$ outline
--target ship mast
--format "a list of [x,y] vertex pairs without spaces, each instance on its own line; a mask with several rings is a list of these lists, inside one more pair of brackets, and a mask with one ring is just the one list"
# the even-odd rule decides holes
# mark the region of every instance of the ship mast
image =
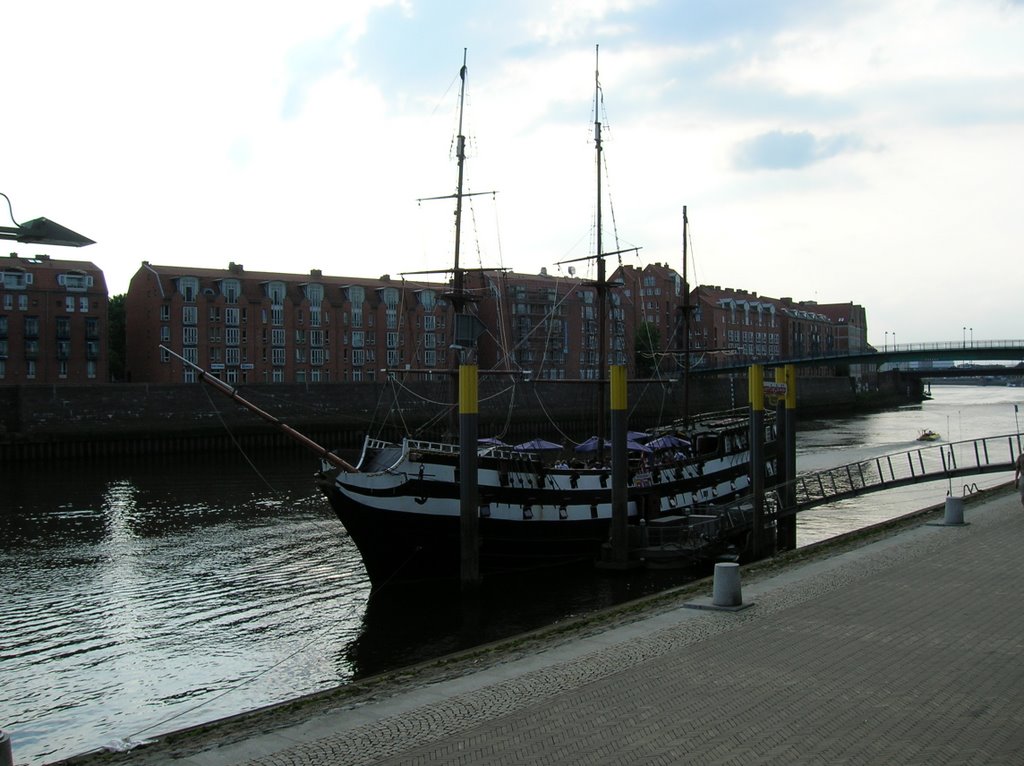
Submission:
[[689,417],[689,384],[690,362],[690,330],[691,320],[690,291],[687,274],[687,251],[688,227],[687,206],[683,205],[683,281],[682,285],[683,295],[683,336],[682,340],[683,360],[683,407],[682,412],[684,424],[688,423]]
[[598,317],[598,390],[597,457],[599,464],[603,462],[606,420],[604,383],[606,378],[607,334],[606,297],[607,291],[606,266],[602,249],[602,199],[601,174],[602,146],[600,112],[599,45],[595,45],[595,128],[594,137],[596,153],[596,238]]
[[456,149],[457,166],[458,170],[457,177],[455,219],[455,230],[452,303],[456,314],[461,313],[466,303],[464,285],[464,273],[460,266],[461,223],[463,202],[463,187],[465,156],[465,138],[463,134],[463,119],[467,69],[466,63],[467,49],[464,48],[464,56],[460,74],[460,84],[458,131]]

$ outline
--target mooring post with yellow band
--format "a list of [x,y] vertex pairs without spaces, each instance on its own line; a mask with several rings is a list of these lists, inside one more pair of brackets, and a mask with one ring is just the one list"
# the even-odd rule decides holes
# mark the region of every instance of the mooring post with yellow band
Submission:
[[480,581],[479,562],[479,512],[477,456],[478,430],[478,367],[474,364],[460,364],[459,373],[460,503],[461,580],[463,589],[475,588]]
[[795,481],[796,471],[795,429],[796,393],[796,365],[788,364],[775,369],[775,383],[785,385],[785,394],[779,397],[776,409],[777,436],[776,440],[777,482],[780,487],[781,512],[777,520],[776,533],[777,549],[782,550],[792,550],[796,548]]
[[752,555],[755,560],[761,558],[765,553],[764,536],[764,487],[765,481],[764,458],[764,372],[762,364],[754,364],[749,367],[748,382],[750,409],[749,455],[750,459],[750,486],[753,497],[753,508],[751,541]]
[[610,401],[612,480],[612,513],[611,536],[612,557],[614,565],[625,567],[629,561],[628,538],[628,455],[626,446],[627,440],[627,404],[628,400],[626,367],[621,365],[611,365],[609,369],[611,394]]

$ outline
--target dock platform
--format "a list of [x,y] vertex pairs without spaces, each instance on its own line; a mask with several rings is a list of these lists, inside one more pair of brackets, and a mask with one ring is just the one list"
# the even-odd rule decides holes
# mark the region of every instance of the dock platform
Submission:
[[815,551],[805,549],[742,571],[742,595],[754,605],[736,613],[683,608],[686,600],[711,593],[710,579],[631,614],[621,612],[482,650],[368,685],[361,696],[318,696],[300,704],[181,733],[126,753],[89,756],[69,763],[176,764],[180,766],[268,766],[388,764],[820,764],[825,763],[1020,764],[1024,747],[1024,512],[1017,494],[1004,488],[966,506],[968,524],[956,527],[928,525],[940,511],[886,531]]

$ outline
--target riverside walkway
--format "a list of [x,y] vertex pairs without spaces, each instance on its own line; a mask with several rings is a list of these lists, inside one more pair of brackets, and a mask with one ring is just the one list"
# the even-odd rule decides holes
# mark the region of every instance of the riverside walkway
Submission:
[[427,670],[410,671],[351,698],[318,697],[293,710],[214,724],[208,731],[186,732],[132,752],[84,758],[83,763],[175,764],[186,766],[337,764],[816,764],[827,763],[960,764],[1021,764],[1024,740],[1024,513],[1017,495],[1004,489],[967,503],[964,526],[939,526],[941,511],[815,551],[808,548],[742,571],[742,599],[752,607],[734,613],[684,608],[710,595],[710,580],[639,612],[497,647]]

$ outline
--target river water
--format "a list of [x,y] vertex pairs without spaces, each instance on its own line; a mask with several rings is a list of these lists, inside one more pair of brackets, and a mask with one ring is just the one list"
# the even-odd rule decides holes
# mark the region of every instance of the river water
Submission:
[[[486,585],[480,612],[467,620],[458,601],[436,593],[372,591],[353,545],[311,482],[315,462],[304,456],[252,453],[223,457],[139,459],[37,467],[0,468],[2,539],[0,546],[0,679],[0,728],[11,734],[17,763],[41,763],[231,715],[626,600],[682,581],[679,572],[628,578],[561,573]],[[1016,432],[1014,404],[1024,404],[1024,388],[935,386],[934,399],[921,405],[854,417],[801,421],[798,437],[798,470],[811,471],[914,447],[918,431],[930,427],[949,441]],[[984,487],[1007,482],[1009,474],[963,479],[951,488],[942,482],[872,494],[800,514],[797,543],[803,545],[942,501],[949,489],[960,495],[964,481]]]

